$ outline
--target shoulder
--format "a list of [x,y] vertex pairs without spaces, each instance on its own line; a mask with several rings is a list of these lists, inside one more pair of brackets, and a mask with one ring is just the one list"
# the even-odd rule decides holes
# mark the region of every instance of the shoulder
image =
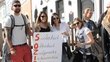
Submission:
[[5,20],[3,22],[3,27],[11,27],[11,19],[9,15],[7,16],[6,16]]
[[61,22],[60,25],[64,26],[68,26],[68,24],[64,22]]
[[85,32],[87,35],[88,32],[92,32],[91,31],[88,27],[84,26],[84,28],[83,26],[81,30]]
[[87,34],[91,32],[91,30],[87,27],[83,27],[83,29],[86,35]]
[[90,20],[89,23],[93,25],[95,25],[95,22],[92,20]]
[[11,22],[11,18],[9,14],[8,16],[6,16],[4,23],[6,23]]
[[62,22],[60,23],[65,25],[67,23],[64,22]]

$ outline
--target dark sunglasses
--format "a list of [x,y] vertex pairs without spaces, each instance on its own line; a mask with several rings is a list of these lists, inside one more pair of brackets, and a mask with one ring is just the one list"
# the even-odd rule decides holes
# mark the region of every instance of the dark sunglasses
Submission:
[[14,5],[14,7],[21,7],[21,5]]
[[47,16],[39,16],[43,18]]
[[73,25],[79,25],[79,22],[78,22]]
[[60,19],[57,17],[52,19],[54,20],[58,19],[56,20]]

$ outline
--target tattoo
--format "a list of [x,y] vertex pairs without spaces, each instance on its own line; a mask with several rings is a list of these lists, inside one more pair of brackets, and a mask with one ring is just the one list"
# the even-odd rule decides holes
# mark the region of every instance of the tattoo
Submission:
[[4,28],[6,36],[7,39],[10,40],[11,40],[11,28],[7,27],[5,28]]

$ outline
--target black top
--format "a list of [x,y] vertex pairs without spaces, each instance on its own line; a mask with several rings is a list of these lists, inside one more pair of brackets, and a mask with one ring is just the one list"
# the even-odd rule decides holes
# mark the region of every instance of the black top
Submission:
[[46,28],[42,28],[42,26],[40,32],[50,32],[50,27],[49,26]]

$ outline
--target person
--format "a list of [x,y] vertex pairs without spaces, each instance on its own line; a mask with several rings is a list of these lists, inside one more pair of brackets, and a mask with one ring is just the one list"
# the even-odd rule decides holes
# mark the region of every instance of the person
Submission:
[[[51,31],[54,32],[58,31],[62,33],[64,40],[65,41],[61,43],[63,43],[62,49],[63,47],[62,52],[64,56],[66,53],[69,59],[72,57],[72,54],[70,50],[70,46],[68,44],[68,39],[70,30],[69,29],[69,25],[63,22],[61,22],[60,18],[57,13],[53,13],[51,17],[51,22],[52,28],[51,26]],[[65,59],[63,55],[62,58],[62,62],[64,62],[66,58],[65,56]],[[66,49],[67,47],[67,51]],[[66,62],[67,62],[67,61],[66,60]]]
[[105,21],[103,20],[106,15],[109,10],[110,12],[110,2],[109,2],[106,7],[107,7],[107,9],[104,13],[103,12],[99,18],[98,23],[99,34],[101,38],[103,47],[103,52],[104,50],[103,54],[104,52],[104,57],[103,55],[104,59],[103,58],[104,62],[109,62],[110,60],[110,52],[109,54],[110,50],[109,47],[110,49],[110,44],[109,46],[110,43],[109,34],[102,24],[102,21]]
[[90,8],[86,8],[84,11],[83,16],[84,25],[90,29],[91,30],[94,37],[95,39],[97,32],[95,32],[97,28],[94,22],[95,21],[90,20],[90,18],[91,18],[93,13],[91,9]]
[[51,31],[50,26],[50,24],[48,22],[48,18],[47,14],[43,11],[41,11],[38,17],[38,19],[35,24],[35,32],[50,32]]
[[[92,8],[87,8],[84,10],[83,17],[84,25],[89,28],[92,32],[93,36],[95,40],[94,44],[92,45],[93,53],[92,54],[98,58],[100,62],[102,62],[103,58],[103,54],[102,49],[101,40],[100,42],[97,36],[98,35],[99,35],[97,27],[94,22],[94,21],[89,18],[91,18],[93,13],[91,9]],[[96,48],[95,49],[95,47],[96,47]]]
[[2,31],[2,23],[0,23],[0,62],[1,62],[2,55],[2,51],[3,43]]
[[84,26],[84,22],[79,18],[75,18],[73,23],[72,23],[74,27],[75,25],[76,32],[76,36],[77,42],[75,46],[76,46],[77,52],[75,55],[74,60],[73,58],[73,62],[96,62],[94,61],[93,60],[93,56],[92,56],[90,48],[93,43],[94,43],[94,39],[92,33],[90,29]]
[[[13,16],[14,20],[13,22],[10,16],[7,16],[7,17],[4,23],[4,29],[6,37],[6,42],[7,42],[10,54],[10,56],[11,62],[32,62],[32,54],[30,46],[27,44],[27,35],[32,36],[33,34],[31,31],[29,25],[28,27],[28,22],[26,18],[24,22],[23,15],[20,11],[21,11],[21,4],[19,0],[13,0],[12,3],[11,9],[13,12],[11,15]],[[14,21],[15,23],[13,29],[13,31],[11,25]],[[26,22],[26,26],[25,24]]]
[[110,8],[109,8],[104,18],[103,19],[102,23],[101,23],[104,28],[105,28],[109,35],[110,35],[110,30],[109,25],[110,27],[109,23],[110,25],[109,21],[110,23]]

